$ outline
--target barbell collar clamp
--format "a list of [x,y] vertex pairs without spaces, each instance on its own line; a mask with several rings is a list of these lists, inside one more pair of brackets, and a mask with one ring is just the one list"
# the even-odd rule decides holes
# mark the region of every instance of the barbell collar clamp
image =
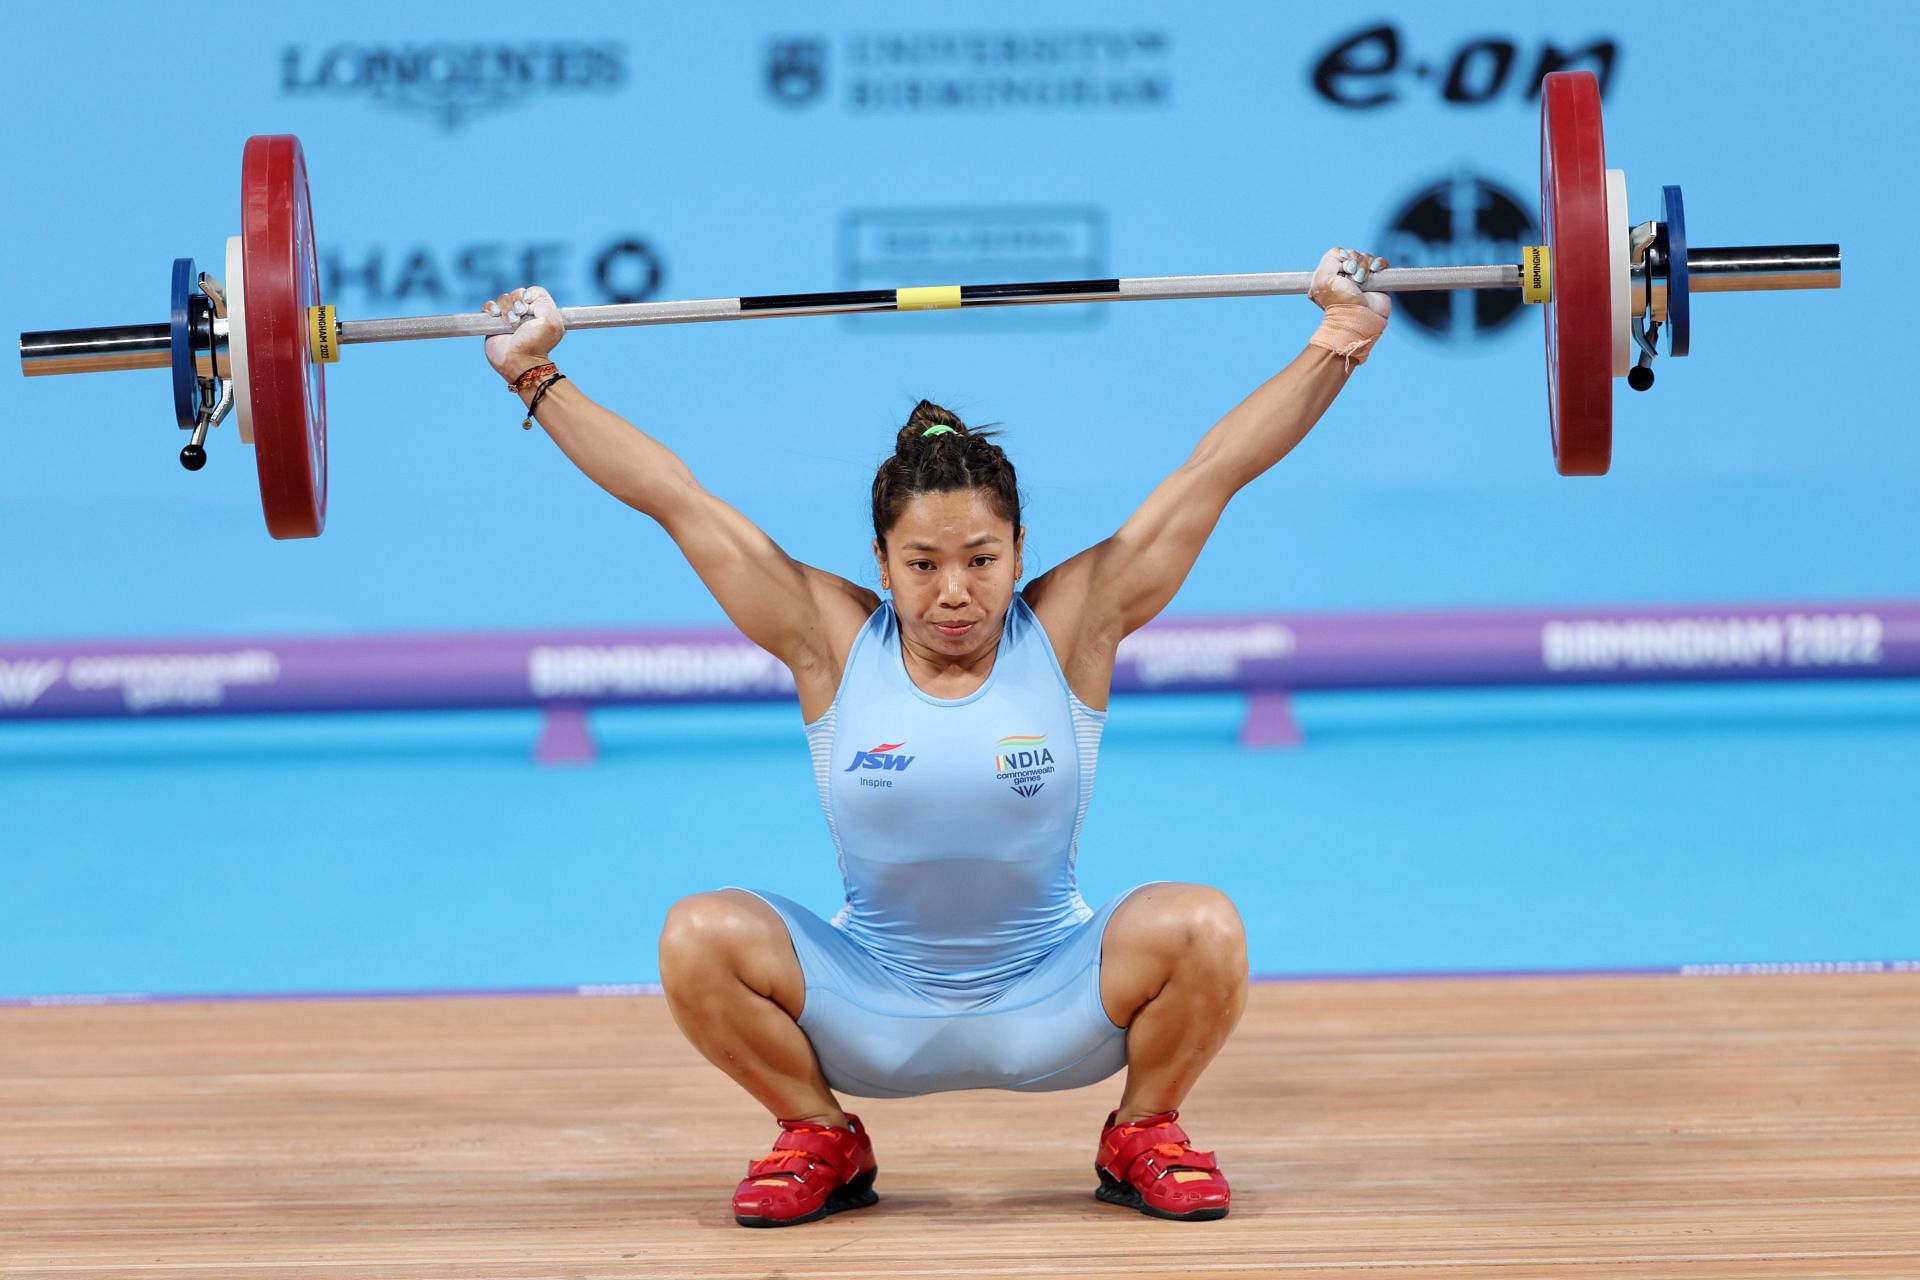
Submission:
[[180,461],[183,467],[190,472],[202,469],[207,459],[204,444],[208,431],[222,422],[235,404],[234,385],[230,380],[222,383],[217,402],[204,405],[188,445],[181,450]]

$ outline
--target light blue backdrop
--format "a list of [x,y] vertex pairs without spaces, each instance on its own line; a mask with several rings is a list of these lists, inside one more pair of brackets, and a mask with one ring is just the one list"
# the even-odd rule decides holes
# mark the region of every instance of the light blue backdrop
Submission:
[[[1433,182],[1537,190],[1536,70],[1543,51],[1617,42],[1605,99],[1610,163],[1627,170],[1635,218],[1656,217],[1661,184],[1683,184],[1695,244],[1840,241],[1850,264],[1844,292],[1696,299],[1694,349],[1642,397],[1620,390],[1613,475],[1564,481],[1549,460],[1537,315],[1471,340],[1437,341],[1404,317],[1310,441],[1234,505],[1174,607],[1176,613],[1915,596],[1915,494],[1920,442],[1900,379],[1917,331],[1907,293],[1876,282],[1912,240],[1915,11],[1908,6],[1699,4],[1663,19],[1564,3],[1356,11],[1297,5],[575,5],[552,13],[490,2],[451,9],[342,4],[314,17],[244,5],[96,5],[8,11],[16,121],[0,143],[9,190],[0,221],[19,269],[0,306],[0,331],[164,320],[170,259],[191,254],[216,273],[238,217],[238,155],[247,134],[291,130],[305,140],[330,288],[345,318],[462,308],[531,272],[570,302],[605,301],[592,268],[610,249],[616,286],[659,264],[658,298],[1014,275],[1180,273],[1304,268],[1327,243],[1386,244],[1395,210]],[[1920,741],[1910,689],[1858,689],[1309,699],[1306,751],[1242,755],[1224,703],[1128,707],[1088,833],[1088,896],[1179,863],[1242,898],[1262,970],[1483,967],[1915,953]],[[0,732],[0,854],[11,896],[0,991],[440,985],[648,978],[652,930],[673,895],[747,875],[829,910],[833,867],[786,712],[603,717],[612,746],[599,769],[545,774],[525,762],[525,716],[15,728]],[[719,616],[662,533],[595,490],[519,418],[471,342],[350,348],[329,381],[333,499],[324,538],[276,544],[262,530],[251,456],[223,426],[202,474],[182,472],[163,373],[0,381],[0,640],[683,623]],[[921,395],[1007,429],[1027,490],[1036,570],[1107,534],[1216,417],[1297,350],[1315,315],[1303,299],[702,326],[570,336],[560,359],[579,384],[660,436],[800,558],[870,580],[863,490],[898,421]],[[1356,109],[1316,93],[1312,70],[1345,40],[1378,24],[1395,30],[1395,67],[1368,75],[1380,40],[1352,50],[1339,92],[1391,100]],[[888,281],[902,226],[928,231],[928,272]],[[1475,103],[1445,101],[1456,64]]]

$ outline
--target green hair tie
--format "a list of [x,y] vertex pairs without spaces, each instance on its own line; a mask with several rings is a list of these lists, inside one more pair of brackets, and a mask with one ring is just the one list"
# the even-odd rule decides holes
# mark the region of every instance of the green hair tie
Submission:
[[924,430],[921,439],[929,438],[943,434],[959,434],[954,427],[943,424],[939,424]]

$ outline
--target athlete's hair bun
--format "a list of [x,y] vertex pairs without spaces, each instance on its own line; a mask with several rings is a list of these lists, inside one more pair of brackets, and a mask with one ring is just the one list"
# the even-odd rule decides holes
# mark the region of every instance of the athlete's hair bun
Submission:
[[881,463],[871,492],[875,535],[882,545],[909,500],[920,493],[975,489],[988,492],[996,510],[1020,530],[1020,501],[1014,467],[989,431],[974,431],[948,409],[924,399],[917,404],[897,435],[894,455]]
[[920,448],[932,446],[943,438],[967,437],[973,434],[960,418],[947,409],[923,398],[916,406],[898,434],[895,448],[896,456],[905,458],[914,456]]

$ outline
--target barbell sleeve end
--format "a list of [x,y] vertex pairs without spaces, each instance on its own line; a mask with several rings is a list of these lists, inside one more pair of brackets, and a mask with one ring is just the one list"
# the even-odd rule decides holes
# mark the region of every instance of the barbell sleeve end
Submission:
[[169,325],[163,323],[21,333],[19,347],[23,376],[114,371],[126,369],[165,369],[171,364]]
[[1686,267],[1692,292],[1732,292],[1840,288],[1842,269],[1841,247],[1837,244],[1804,244],[1723,248],[1689,248]]

